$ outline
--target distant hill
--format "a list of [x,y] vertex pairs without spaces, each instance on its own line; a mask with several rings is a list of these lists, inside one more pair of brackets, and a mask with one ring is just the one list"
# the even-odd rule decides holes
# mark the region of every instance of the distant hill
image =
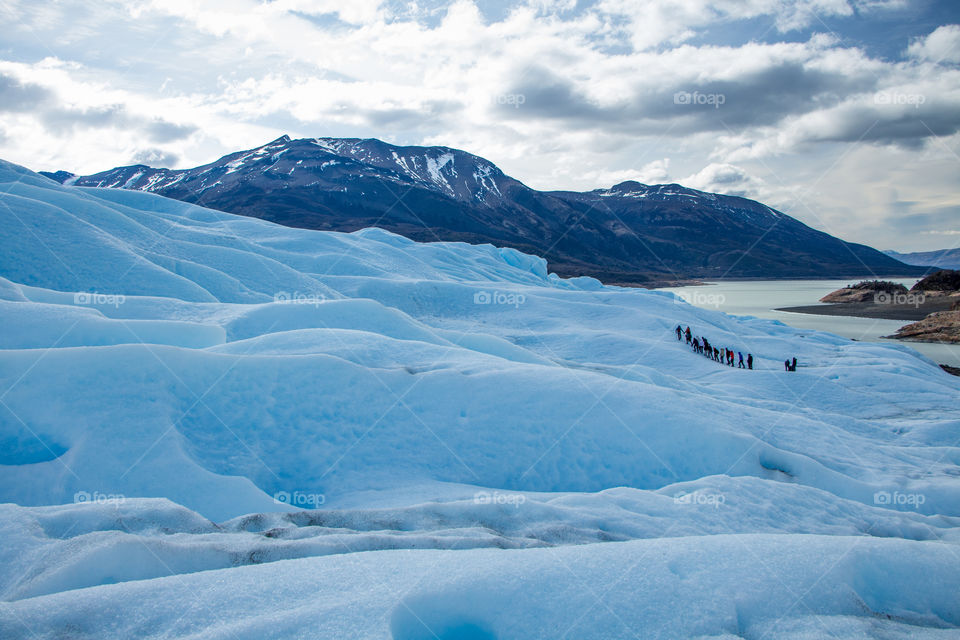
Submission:
[[941,292],[950,293],[960,292],[960,271],[945,269],[936,272],[924,278],[918,282],[912,287],[911,291]]
[[923,252],[901,253],[891,250],[882,252],[887,255],[907,264],[938,267],[944,269],[960,269],[960,248],[954,249],[947,249]]
[[563,276],[590,275],[609,283],[645,285],[684,278],[789,278],[842,276],[906,276],[923,274],[924,269],[906,265],[870,247],[840,240],[762,204],[748,199],[702,192],[675,184],[651,185],[629,182],[587,192],[537,191],[508,176],[488,160],[448,147],[395,146],[376,139],[294,139],[284,136],[258,148],[233,153],[207,165],[185,170],[156,169],[141,165],[122,167],[88,176],[77,176],[64,171],[43,174],[63,184],[143,190],[225,211],[265,219],[296,228],[349,231],[375,225],[420,241],[461,241],[511,247],[547,258],[551,270]]

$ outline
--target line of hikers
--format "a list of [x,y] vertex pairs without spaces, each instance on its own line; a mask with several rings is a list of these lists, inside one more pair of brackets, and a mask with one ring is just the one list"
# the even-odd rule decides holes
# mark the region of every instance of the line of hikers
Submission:
[[684,331],[679,324],[675,329],[678,341],[683,340],[685,335],[687,345],[691,346],[695,352],[722,364],[727,364],[728,366],[740,368],[753,369],[753,355],[748,353],[745,362],[743,353],[724,348],[719,348],[711,345],[706,337],[694,337],[689,326]]
[[[742,353],[721,347],[719,348],[711,345],[706,337],[694,337],[689,326],[684,330],[679,324],[675,330],[679,342],[686,338],[686,345],[690,345],[695,352],[722,364],[726,364],[732,367],[735,366],[739,368],[753,369],[753,355],[748,353],[745,361]],[[797,357],[784,361],[785,370],[789,372],[795,372],[797,365]],[[736,355],[736,365],[734,364]]]

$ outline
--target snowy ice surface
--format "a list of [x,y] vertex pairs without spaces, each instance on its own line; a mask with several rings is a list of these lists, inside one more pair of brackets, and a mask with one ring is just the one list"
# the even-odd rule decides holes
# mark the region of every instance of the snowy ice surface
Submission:
[[[291,229],[138,192],[67,187],[0,161],[0,503],[0,637],[314,638],[958,637],[960,622],[960,382],[906,347],[859,343],[754,318],[737,318],[689,306],[665,293],[602,286],[592,278],[559,279],[541,259],[509,249],[453,243],[420,244],[375,228],[348,234]],[[755,371],[731,369],[694,354],[673,335],[678,322],[719,345],[754,354]],[[796,355],[797,373],[783,372],[782,361]]]

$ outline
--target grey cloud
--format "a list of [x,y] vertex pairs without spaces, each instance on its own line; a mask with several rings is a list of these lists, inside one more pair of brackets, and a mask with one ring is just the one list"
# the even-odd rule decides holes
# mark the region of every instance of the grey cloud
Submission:
[[15,78],[0,74],[0,112],[20,112],[33,110],[50,99],[52,95],[50,91],[36,84],[24,83]]
[[182,139],[187,137],[196,131],[198,127],[191,125],[181,125],[158,119],[147,123],[144,128],[145,132],[152,141],[160,143],[173,141]]
[[40,111],[38,115],[46,128],[60,134],[77,127],[86,128],[96,128],[119,127],[140,130],[146,138],[154,142],[161,143],[169,142],[185,138],[198,129],[192,125],[180,125],[161,119],[151,119],[130,113],[124,105],[118,104],[87,109],[77,109],[61,107],[55,107]]
[[[568,79],[546,68],[528,69],[495,103],[495,111],[505,119],[548,119],[560,122],[571,129],[598,130],[621,135],[664,135],[680,136],[706,132],[740,132],[751,128],[776,126],[786,119],[833,108],[846,100],[875,92],[878,76],[853,70],[847,74],[811,68],[798,62],[787,62],[731,79],[707,81],[693,84],[681,80],[653,89],[635,86],[631,101],[615,107],[603,107],[594,103]],[[802,135],[802,141],[868,142],[920,149],[929,137],[951,135],[960,131],[960,105],[934,95],[926,95],[923,104],[905,110],[899,105],[870,104],[833,110],[827,123]]]
[[727,131],[774,124],[788,116],[836,105],[846,96],[872,90],[877,81],[870,75],[845,75],[808,68],[799,63],[789,62],[733,79],[692,83],[681,81],[655,89],[635,88],[633,98],[624,106],[605,108],[593,103],[568,80],[542,68],[529,71],[504,95],[523,96],[523,103],[517,108],[498,101],[497,110],[506,117],[520,118],[535,117],[562,120],[575,127],[592,128],[597,126],[632,133],[662,133],[665,122],[669,122],[673,133],[678,135],[707,131]]
[[[807,68],[798,63],[786,63],[731,80],[707,82],[700,86],[680,87],[669,96],[659,95],[655,105],[648,101],[639,106],[639,113],[670,117],[686,108],[695,112],[697,121],[692,124],[704,130],[714,130],[715,126],[737,128],[775,124],[785,117],[835,105],[845,96],[872,90],[877,80],[871,76],[848,76]],[[678,104],[675,95],[683,91],[718,97],[716,101],[723,104],[711,104],[709,100],[698,104]]]
[[62,107],[54,107],[40,112],[39,117],[46,128],[58,133],[63,133],[77,126],[82,127],[100,128],[111,126],[121,126],[129,124],[125,108],[121,105],[111,105],[109,106],[82,110]]
[[899,215],[886,221],[898,232],[905,234],[915,234],[922,231],[929,230],[938,231],[956,229],[958,220],[960,220],[960,206],[946,206],[927,213],[918,213],[907,215]]
[[960,130],[960,104],[948,104],[943,101],[906,110],[886,110],[868,107],[850,109],[837,115],[829,132],[808,134],[807,140],[852,142],[859,141],[893,144],[903,147],[914,149],[921,148],[928,137],[951,135]]
[[382,109],[380,110],[373,110],[365,112],[365,118],[369,124],[377,127],[396,126],[408,126],[415,125],[425,117],[425,112],[419,110],[409,109]]
[[760,182],[743,169],[734,165],[726,164],[710,164],[698,173],[687,178],[682,183],[701,190],[745,197],[753,197],[757,194]]
[[363,114],[367,122],[374,127],[397,127],[411,129],[415,129],[425,124],[436,125],[438,119],[444,119],[457,114],[464,108],[462,104],[451,101],[428,101],[419,109],[402,108],[366,110]]
[[596,123],[596,118],[601,116],[606,112],[592,103],[568,80],[543,67],[539,67],[528,70],[503,93],[492,98],[495,108],[500,114],[513,118],[537,117],[564,120],[571,123]]
[[132,164],[141,164],[157,168],[169,168],[175,166],[179,160],[179,156],[173,153],[157,148],[149,148],[139,150],[132,156]]
[[721,185],[742,183],[750,180],[750,176],[746,172],[739,168],[731,166],[727,166],[713,173],[711,177],[712,183]]
[[58,104],[54,92],[40,85],[21,81],[15,77],[0,74],[0,112],[34,112],[45,128],[56,134],[63,134],[76,127],[92,128],[121,127],[141,130],[145,136],[153,142],[162,143],[185,138],[198,129],[194,126],[172,123],[162,119],[152,119],[130,113],[124,105],[116,104],[84,109],[78,109]]

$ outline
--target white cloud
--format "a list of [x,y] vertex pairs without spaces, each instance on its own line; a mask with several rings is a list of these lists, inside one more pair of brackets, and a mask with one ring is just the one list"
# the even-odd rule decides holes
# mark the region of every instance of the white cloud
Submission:
[[952,24],[941,26],[924,38],[919,39],[911,43],[907,50],[908,55],[917,59],[938,62],[945,62],[960,63],[960,25]]
[[[146,0],[130,3],[106,0],[95,13],[78,0],[45,5],[7,0],[0,12],[11,26],[5,35],[19,61],[0,63],[0,71],[49,94],[60,112],[0,111],[0,156],[40,169],[62,168],[88,173],[143,159],[194,167],[232,150],[252,147],[281,134],[379,137],[396,143],[453,145],[486,157],[533,187],[591,189],[630,179],[653,184],[677,179],[699,188],[752,195],[789,207],[807,162],[817,168],[813,181],[852,148],[865,147],[873,159],[900,158],[952,139],[960,120],[960,70],[950,66],[957,26],[944,26],[910,45],[908,60],[889,60],[852,45],[839,34],[818,33],[824,19],[886,10],[900,2],[821,0],[629,0],[604,0],[586,8],[569,0],[520,2],[491,18],[488,6],[465,0],[436,8],[379,0],[345,3],[322,0],[228,1]],[[733,28],[748,18],[760,18],[790,38],[722,45],[701,44],[700,34]],[[849,215],[887,218],[895,199],[872,202],[870,210]],[[677,92],[722,97],[711,104],[677,103]],[[799,207],[796,214],[816,225],[815,206]],[[804,200],[827,201],[832,195],[818,190]],[[812,27],[812,36],[797,38],[796,30]],[[943,175],[939,192],[955,190]]]
[[789,32],[819,23],[825,18],[840,16],[849,16],[853,14],[853,3],[843,0],[602,0],[598,5],[600,12],[626,21],[626,31],[634,48],[638,50],[650,50],[664,44],[677,45],[692,38],[704,27],[717,27],[726,23],[765,16],[772,17],[778,32]]
[[655,160],[644,165],[636,174],[635,180],[645,184],[659,184],[669,182],[670,180],[669,166],[670,162],[669,158],[664,158],[659,160]]
[[757,198],[764,185],[763,181],[751,175],[740,167],[725,163],[711,163],[699,171],[680,181],[681,184],[704,191],[747,197]]

